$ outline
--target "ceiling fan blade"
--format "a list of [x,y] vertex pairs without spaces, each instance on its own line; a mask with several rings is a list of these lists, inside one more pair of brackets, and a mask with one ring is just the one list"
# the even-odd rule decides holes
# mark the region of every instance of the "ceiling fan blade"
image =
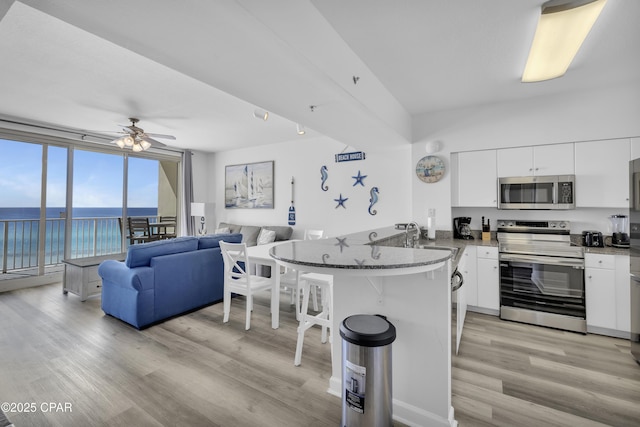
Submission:
[[145,135],[157,138],[160,138],[174,140],[176,139],[176,137],[172,135],[161,134],[149,133],[145,133]]
[[152,146],[157,147],[166,147],[166,145],[156,140],[149,137],[148,134],[145,134],[139,138],[151,144]]

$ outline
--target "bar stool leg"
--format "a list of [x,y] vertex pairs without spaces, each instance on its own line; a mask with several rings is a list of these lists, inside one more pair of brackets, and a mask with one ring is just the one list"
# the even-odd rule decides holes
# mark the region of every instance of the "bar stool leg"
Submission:
[[303,294],[303,300],[300,312],[300,320],[298,328],[298,334],[295,357],[294,360],[294,365],[298,367],[301,363],[301,356],[303,345],[305,331],[311,326],[307,321],[307,315],[309,299],[309,290],[310,286],[307,280],[301,280],[301,287]]
[[[301,278],[300,283],[300,287],[303,292],[303,300],[300,315],[300,322],[298,328],[298,335],[294,365],[299,366],[301,362],[301,356],[303,345],[305,332],[314,325],[319,325],[322,329],[321,338],[323,343],[327,343],[327,329],[329,329],[329,341],[332,342],[331,331],[332,305],[331,306],[332,292],[331,281]],[[321,289],[322,303],[322,311],[316,315],[312,316],[308,314],[309,304],[309,300],[311,292],[311,288],[319,288]]]

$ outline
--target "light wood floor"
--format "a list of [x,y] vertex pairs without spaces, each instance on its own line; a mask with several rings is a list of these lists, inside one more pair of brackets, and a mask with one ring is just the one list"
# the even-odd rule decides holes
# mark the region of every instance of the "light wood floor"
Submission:
[[[301,367],[293,367],[297,322],[285,296],[281,300],[281,328],[271,330],[267,296],[255,302],[251,331],[244,331],[244,300],[233,300],[230,323],[223,325],[221,303],[140,331],[102,313],[99,298],[81,302],[73,295],[62,296],[60,284],[0,294],[0,402],[36,403],[36,413],[6,413],[15,426],[336,426],[340,424],[341,400],[326,393],[331,372],[329,344],[320,344],[320,329],[308,330]],[[587,336],[501,321],[494,317],[469,312],[459,355],[453,359],[453,403],[460,426],[537,426],[640,425],[640,369],[630,356],[628,341],[594,335]],[[42,403],[70,403],[72,412],[42,412]]]
[[500,320],[494,316],[468,313],[458,356],[453,358],[452,401],[457,419],[461,426],[592,426],[600,425],[623,426],[640,426],[640,367],[631,356],[629,341],[591,334],[585,335]]

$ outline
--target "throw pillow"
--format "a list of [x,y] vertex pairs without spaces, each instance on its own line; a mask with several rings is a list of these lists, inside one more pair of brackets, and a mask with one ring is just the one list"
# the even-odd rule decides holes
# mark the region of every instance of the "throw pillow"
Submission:
[[276,236],[276,232],[272,230],[270,230],[262,229],[258,237],[257,241],[257,245],[265,244],[270,243],[275,241]]
[[222,228],[217,228],[214,233],[217,234],[226,234],[230,233],[230,231],[229,227],[220,227]]
[[254,246],[257,244],[257,240],[261,227],[257,226],[251,226],[243,225],[240,230],[240,232],[243,236],[242,242],[249,246]]

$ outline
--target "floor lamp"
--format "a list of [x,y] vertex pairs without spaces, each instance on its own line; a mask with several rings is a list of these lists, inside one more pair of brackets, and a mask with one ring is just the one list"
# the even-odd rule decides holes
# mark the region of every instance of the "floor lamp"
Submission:
[[201,217],[200,222],[200,228],[198,231],[198,235],[205,235],[207,231],[205,225],[205,203],[191,202],[191,215],[194,217]]

